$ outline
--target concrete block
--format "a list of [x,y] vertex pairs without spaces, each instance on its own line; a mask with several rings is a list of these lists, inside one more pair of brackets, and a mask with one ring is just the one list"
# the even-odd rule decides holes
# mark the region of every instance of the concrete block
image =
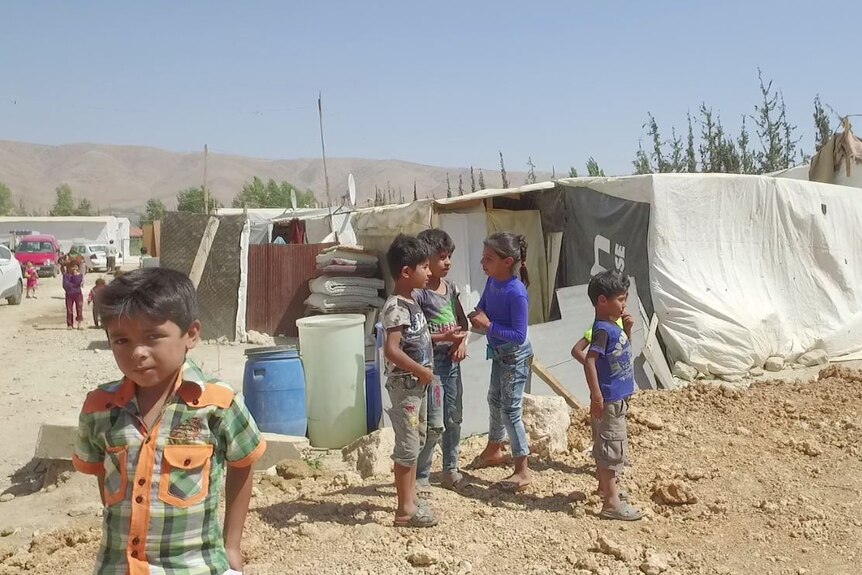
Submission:
[[266,469],[271,467],[286,459],[292,459],[297,460],[302,458],[302,452],[310,446],[308,439],[304,437],[292,436],[270,433],[262,433],[263,436],[267,443],[267,447],[264,454],[255,465],[255,469]]
[[[43,423],[40,429],[34,458],[40,459],[63,460],[71,460],[74,452],[78,427],[76,421],[59,421],[61,422]],[[303,450],[309,447],[308,438],[268,433],[262,433],[267,443],[267,448],[264,454],[255,465],[255,469],[265,469],[273,466],[285,459],[301,459]]]
[[43,423],[40,428],[35,453],[35,459],[48,459],[71,460],[74,453],[76,439],[78,431],[77,420],[69,419]]
[[822,349],[814,349],[800,356],[797,360],[798,363],[806,367],[812,367],[820,365],[824,365],[828,363],[828,355],[826,351]]

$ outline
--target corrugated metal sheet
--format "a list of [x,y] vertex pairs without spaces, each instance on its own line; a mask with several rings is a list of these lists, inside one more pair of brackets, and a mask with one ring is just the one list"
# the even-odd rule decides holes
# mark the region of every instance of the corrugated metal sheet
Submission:
[[294,337],[298,335],[295,322],[306,314],[304,302],[310,294],[308,282],[315,277],[316,257],[322,250],[336,244],[285,245],[271,244],[249,245],[248,297],[246,317],[247,329],[274,335],[284,335]]

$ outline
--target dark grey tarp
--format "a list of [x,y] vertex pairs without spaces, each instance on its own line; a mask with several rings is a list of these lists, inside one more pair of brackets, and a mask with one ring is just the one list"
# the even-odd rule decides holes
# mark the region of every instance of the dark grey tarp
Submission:
[[[635,277],[638,293],[648,318],[654,313],[650,290],[648,239],[650,216],[650,204],[621,199],[583,187],[563,187],[563,204],[565,208],[566,220],[561,257],[557,277],[557,288],[587,284],[593,275],[609,269],[614,269]],[[559,317],[556,304],[552,317]]]

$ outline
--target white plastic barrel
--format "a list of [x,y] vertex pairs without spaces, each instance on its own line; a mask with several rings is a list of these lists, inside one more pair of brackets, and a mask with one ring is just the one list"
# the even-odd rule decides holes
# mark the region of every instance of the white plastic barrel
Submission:
[[336,449],[343,447],[366,433],[365,368],[365,341],[364,334],[365,316],[356,314],[335,314],[309,317],[297,320],[300,344],[300,353],[305,371],[309,442],[315,447]]

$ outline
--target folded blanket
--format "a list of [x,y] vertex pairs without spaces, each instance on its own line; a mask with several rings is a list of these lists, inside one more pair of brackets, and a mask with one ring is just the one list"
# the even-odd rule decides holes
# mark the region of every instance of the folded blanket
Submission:
[[317,264],[324,266],[333,263],[341,265],[377,264],[379,259],[375,253],[369,252],[357,247],[341,246],[334,246],[322,252],[316,257]]
[[358,264],[344,265],[334,264],[322,265],[318,264],[316,270],[318,276],[325,276],[338,277],[349,276],[365,278],[373,278],[379,275],[379,266],[376,264]]
[[[383,288],[369,287],[344,283],[340,280],[353,278],[332,278],[323,276],[309,281],[309,288],[312,293],[319,293],[324,295],[339,296],[353,296],[373,298],[379,296],[379,289]],[[364,278],[355,278],[367,281],[375,281]],[[379,283],[384,284],[381,280]]]
[[325,311],[371,308],[381,308],[385,302],[382,298],[378,297],[348,296],[329,296],[318,293],[312,293],[304,303],[310,307]]
[[329,290],[337,290],[346,287],[351,287],[367,289],[380,290],[385,288],[385,283],[382,279],[345,276],[327,276],[313,280],[310,286],[312,290],[322,293],[329,293]]

